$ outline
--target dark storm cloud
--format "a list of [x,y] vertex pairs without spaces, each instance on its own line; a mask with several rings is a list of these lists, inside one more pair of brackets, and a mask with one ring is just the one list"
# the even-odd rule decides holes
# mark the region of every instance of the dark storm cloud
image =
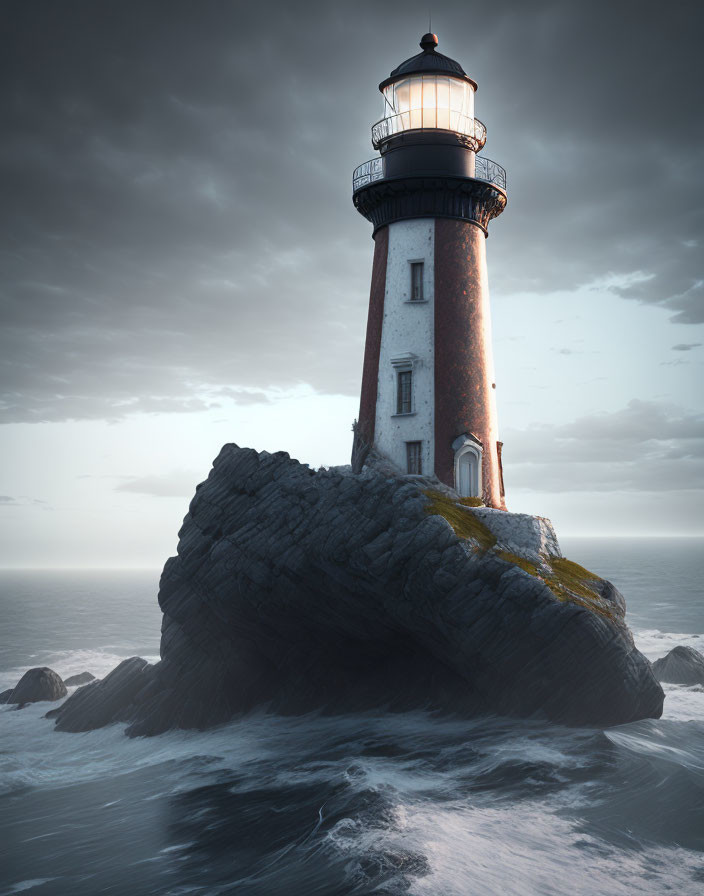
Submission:
[[[354,394],[358,391],[371,259],[370,227],[351,208],[351,168],[372,155],[368,128],[381,112],[376,85],[398,62],[415,52],[427,11],[425,3],[226,4],[221,2],[33,2],[2,5],[2,244],[0,294],[4,308],[1,420],[18,421],[120,416],[144,410],[201,411],[220,388],[233,388],[244,403],[262,389],[308,383],[322,392]],[[605,280],[622,297],[662,304],[682,323],[703,320],[700,150],[698,12],[696,4],[542,2],[473,6],[459,0],[433,12],[443,51],[458,59],[479,82],[478,114],[490,128],[487,153],[509,169],[510,204],[489,245],[493,292],[567,290]]]
[[538,481],[541,489],[551,491],[586,491],[627,490],[650,491],[704,489],[704,415],[687,414],[678,408],[655,402],[634,400],[618,412],[589,415],[563,425],[538,425],[522,431],[508,430],[505,435],[507,474],[512,487],[533,489]]

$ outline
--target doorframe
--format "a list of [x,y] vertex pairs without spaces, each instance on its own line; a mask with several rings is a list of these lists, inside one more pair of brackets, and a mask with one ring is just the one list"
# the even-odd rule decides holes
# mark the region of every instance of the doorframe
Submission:
[[477,497],[481,498],[483,491],[482,471],[483,449],[481,442],[474,435],[466,433],[454,440],[452,447],[454,451],[454,476],[455,490],[460,494],[460,470],[459,472],[460,459],[467,454],[471,454],[475,457],[477,465]]

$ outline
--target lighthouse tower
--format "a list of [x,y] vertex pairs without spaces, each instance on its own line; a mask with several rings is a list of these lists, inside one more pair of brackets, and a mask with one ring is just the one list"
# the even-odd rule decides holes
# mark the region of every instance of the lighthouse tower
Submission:
[[503,168],[481,155],[487,128],[473,115],[476,85],[457,62],[437,52],[438,38],[428,33],[420,41],[422,52],[403,62],[378,86],[384,98],[384,116],[372,129],[372,144],[381,154],[359,166],[353,173],[353,202],[358,211],[373,224],[375,242],[359,418],[355,430],[352,464],[358,470],[372,446],[404,473],[436,477],[465,496],[480,497],[487,506],[505,509],[500,443],[498,436],[485,242],[489,223],[506,206],[506,176]]

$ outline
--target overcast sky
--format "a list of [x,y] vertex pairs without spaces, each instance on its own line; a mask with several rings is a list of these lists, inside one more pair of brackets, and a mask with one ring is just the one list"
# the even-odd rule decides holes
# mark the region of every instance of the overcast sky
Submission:
[[[416,53],[427,24],[428,2],[285,3],[5,0],[0,3],[1,222],[0,566],[159,566],[171,552],[190,497],[222,444],[231,441],[261,449],[286,451],[311,465],[347,463],[358,400],[373,246],[370,226],[351,206],[351,169],[373,155],[369,129],[382,112],[377,85],[399,62]],[[501,429],[508,508],[552,517],[560,534],[672,534],[703,533],[704,423],[701,389],[704,347],[701,4],[692,2],[458,2],[431,4],[440,51],[456,59],[479,84],[476,107],[489,132],[485,153],[508,169],[509,207],[492,226],[488,249]]]

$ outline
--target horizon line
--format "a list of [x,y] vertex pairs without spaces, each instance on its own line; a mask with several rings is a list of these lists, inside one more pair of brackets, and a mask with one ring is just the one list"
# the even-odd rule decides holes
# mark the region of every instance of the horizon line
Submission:
[[[53,571],[60,572],[70,571],[83,572],[97,571],[126,572],[162,572],[164,564],[154,566],[103,565],[61,565],[4,565],[0,564],[0,572],[44,571],[49,572]],[[657,534],[624,534],[614,535],[592,534],[563,534],[559,538],[593,540],[648,540],[652,539],[685,540],[704,539],[704,532],[699,533]]]

